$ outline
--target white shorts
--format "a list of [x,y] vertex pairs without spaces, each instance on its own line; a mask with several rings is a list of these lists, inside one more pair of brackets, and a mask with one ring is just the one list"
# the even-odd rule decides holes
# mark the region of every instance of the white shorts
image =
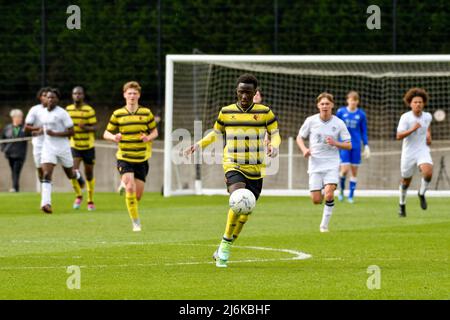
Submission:
[[339,170],[338,168],[336,169],[330,170],[322,172],[318,172],[310,173],[309,176],[309,189],[311,192],[314,191],[319,191],[323,189],[325,185],[330,184],[335,184],[337,185],[339,181]]
[[41,152],[33,152],[33,156],[34,162],[36,168],[41,168]]
[[432,158],[431,157],[430,152],[426,151],[427,152],[421,152],[417,154],[412,157],[402,157],[401,162],[401,177],[404,178],[410,178],[414,175],[416,167],[418,167],[423,164],[433,164]]
[[45,163],[60,164],[65,168],[69,168],[73,167],[73,159],[72,155],[71,150],[70,148],[65,148],[60,150],[48,149],[44,147],[41,154],[41,164]]

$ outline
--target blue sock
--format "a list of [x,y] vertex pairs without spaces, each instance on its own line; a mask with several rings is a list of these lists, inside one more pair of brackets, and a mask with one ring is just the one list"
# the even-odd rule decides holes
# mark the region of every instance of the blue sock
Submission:
[[340,190],[342,194],[344,193],[346,180],[346,176],[341,176],[340,179]]
[[350,180],[349,187],[350,191],[349,194],[349,198],[353,198],[357,183],[357,179],[355,178],[351,178]]

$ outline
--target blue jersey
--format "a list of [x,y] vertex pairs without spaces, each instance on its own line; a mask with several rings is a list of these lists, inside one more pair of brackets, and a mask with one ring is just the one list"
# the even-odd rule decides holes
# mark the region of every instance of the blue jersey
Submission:
[[351,135],[352,148],[360,150],[362,141],[364,145],[368,145],[367,122],[366,114],[363,110],[358,108],[356,111],[352,112],[348,110],[346,106],[342,106],[344,107],[339,108],[336,114],[337,117],[344,121]]

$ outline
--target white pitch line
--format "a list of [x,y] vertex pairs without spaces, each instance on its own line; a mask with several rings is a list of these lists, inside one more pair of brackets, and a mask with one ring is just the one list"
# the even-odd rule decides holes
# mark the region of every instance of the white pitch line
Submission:
[[[286,261],[306,260],[313,256],[297,250],[249,246],[235,246],[235,248],[265,251],[271,251],[291,254],[294,256],[290,258],[255,259],[239,260],[232,260],[228,262],[232,264],[243,263],[263,262]],[[80,266],[80,268],[119,268],[140,267],[169,266],[195,265],[210,264],[214,264],[214,261],[194,261],[192,262],[159,263],[143,264],[130,264],[108,265],[93,265],[89,266],[85,265]],[[67,266],[24,266],[22,267],[0,267],[0,271],[7,270],[22,270],[45,269],[58,269],[67,268]],[[142,245],[143,244],[149,244],[153,245],[156,244],[182,246],[200,246],[217,247],[217,245],[206,244],[162,243],[131,242],[134,244]],[[31,240],[20,240],[24,243],[35,243]],[[130,242],[121,242],[121,244],[130,244]],[[101,241],[102,244],[108,242],[104,241]],[[69,241],[73,243],[77,241]],[[78,255],[76,258],[80,258]],[[35,241],[41,243],[43,242]],[[20,242],[18,241],[14,243]]]

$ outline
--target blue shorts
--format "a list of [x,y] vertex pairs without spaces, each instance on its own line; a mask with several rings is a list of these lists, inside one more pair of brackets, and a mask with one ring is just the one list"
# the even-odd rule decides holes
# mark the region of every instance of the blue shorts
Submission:
[[340,156],[341,164],[357,166],[361,164],[361,149],[357,148],[358,149],[344,150],[340,150]]

